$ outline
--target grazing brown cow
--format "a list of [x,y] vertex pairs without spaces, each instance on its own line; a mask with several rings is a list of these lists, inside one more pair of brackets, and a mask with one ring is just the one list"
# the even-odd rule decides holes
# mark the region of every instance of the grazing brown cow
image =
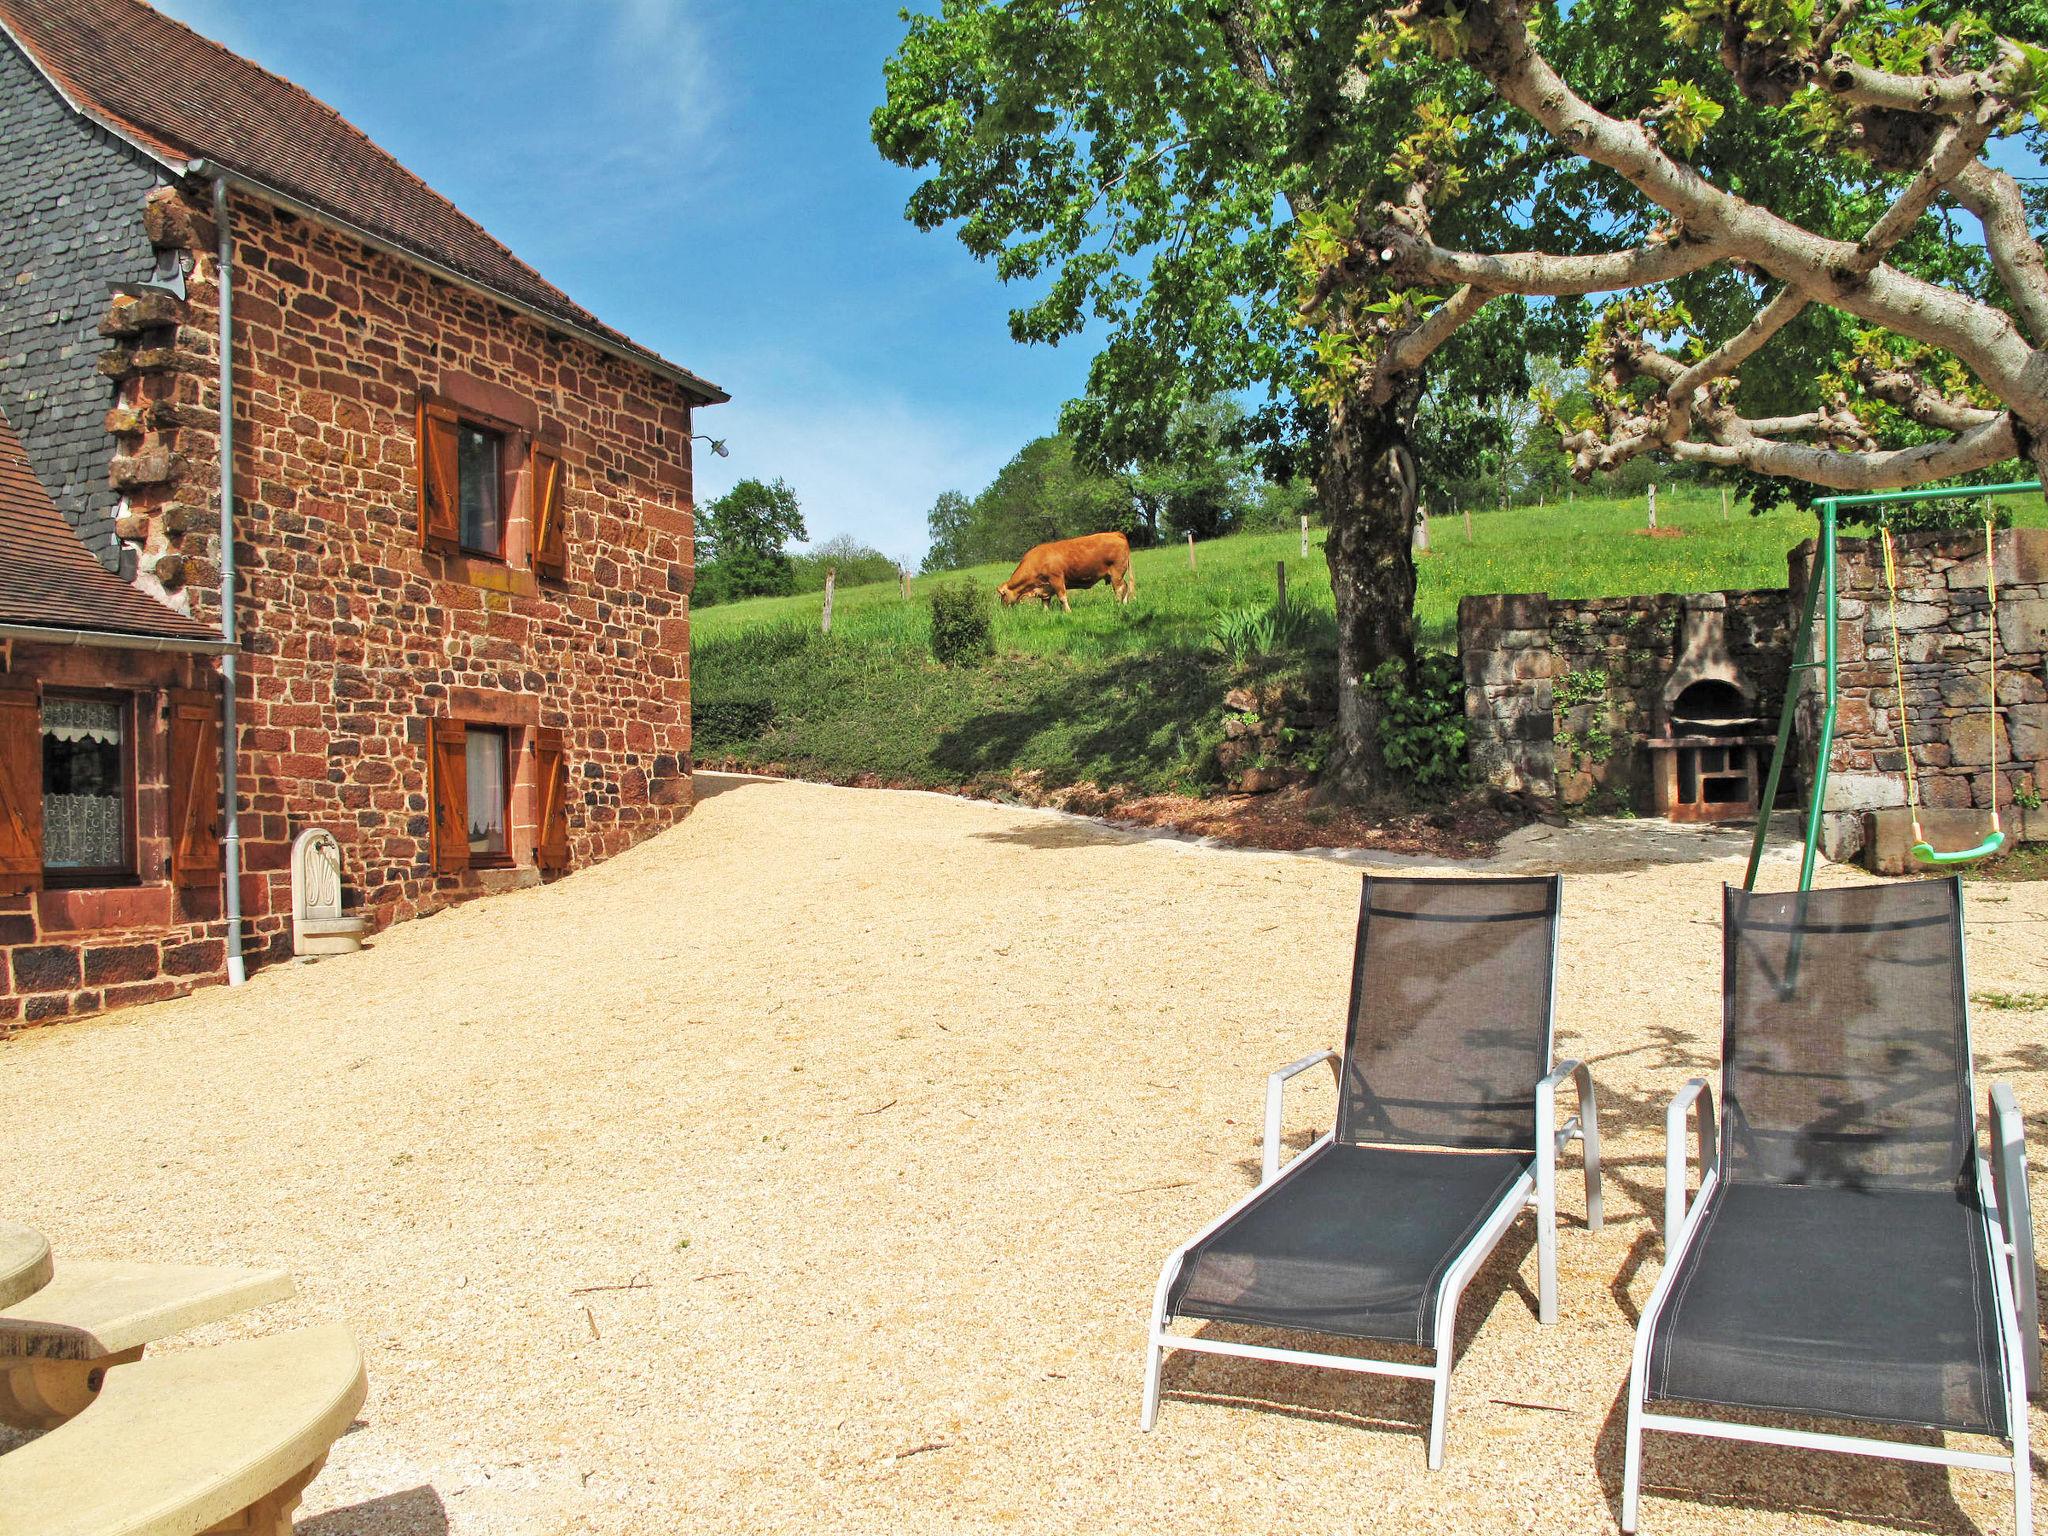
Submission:
[[1041,544],[1031,549],[997,592],[1007,607],[1028,596],[1049,604],[1056,595],[1065,610],[1070,612],[1069,589],[1085,589],[1106,581],[1111,584],[1118,600],[1128,604],[1134,592],[1128,539],[1122,533],[1099,533]]

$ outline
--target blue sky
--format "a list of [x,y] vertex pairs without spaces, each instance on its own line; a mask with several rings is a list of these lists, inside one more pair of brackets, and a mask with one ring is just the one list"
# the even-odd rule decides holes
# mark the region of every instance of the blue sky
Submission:
[[915,177],[880,160],[866,124],[881,95],[881,66],[902,35],[897,0],[156,0],[161,9],[320,96],[576,299],[642,343],[726,387],[734,401],[699,413],[698,429],[727,439],[732,456],[721,461],[697,445],[700,500],[747,475],[784,476],[798,492],[814,540],[849,532],[912,564],[925,548],[925,512],[942,489],[978,490],[1028,438],[1053,428],[1060,404],[1083,386],[1088,349],[1018,346],[1006,331],[1013,295],[948,234],[920,234],[901,215]]

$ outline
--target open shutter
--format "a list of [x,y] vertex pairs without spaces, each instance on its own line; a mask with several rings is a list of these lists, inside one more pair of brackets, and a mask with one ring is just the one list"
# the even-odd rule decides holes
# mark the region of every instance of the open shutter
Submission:
[[460,545],[458,419],[453,411],[421,393],[418,410],[418,510],[422,549],[455,552]]
[[559,450],[537,441],[532,451],[533,567],[537,573],[558,578],[566,576],[566,522],[562,491],[563,472]]
[[42,762],[39,690],[33,679],[0,677],[0,894],[11,894],[38,888],[42,877]]
[[468,830],[467,757],[467,732],[462,722],[434,720],[431,727],[431,746],[432,860],[436,873],[455,873],[468,869],[470,861]]
[[566,869],[569,863],[568,818],[567,812],[568,786],[563,732],[552,729],[539,729],[535,734],[538,839],[535,862],[544,870]]
[[204,887],[217,883],[223,870],[220,759],[220,699],[206,691],[174,690],[169,695],[168,747],[172,883],[181,887]]

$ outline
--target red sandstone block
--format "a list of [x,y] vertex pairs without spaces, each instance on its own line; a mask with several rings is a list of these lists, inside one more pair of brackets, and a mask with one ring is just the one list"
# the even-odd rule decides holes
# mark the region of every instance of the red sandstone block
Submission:
[[32,917],[25,912],[0,915],[0,947],[29,943],[36,937],[36,927]]
[[24,998],[21,1013],[21,1020],[26,1023],[38,1023],[66,1017],[70,1014],[70,1001],[68,996],[60,994],[48,994]]
[[219,940],[202,940],[168,947],[164,952],[164,970],[169,974],[182,976],[199,974],[221,970],[225,963],[225,944]]
[[188,983],[160,979],[106,988],[102,1000],[102,1008],[109,1009],[164,1000],[181,995],[188,990]]
[[84,981],[87,986],[97,987],[151,980],[159,974],[160,952],[156,944],[131,944],[90,948],[84,954]]
[[46,945],[16,947],[11,953],[12,990],[22,993],[42,993],[73,990],[81,984],[79,951],[70,945]]
[[174,893],[167,883],[140,886],[102,889],[48,890],[38,893],[37,908],[42,932],[46,935],[111,930],[146,930],[170,925]]

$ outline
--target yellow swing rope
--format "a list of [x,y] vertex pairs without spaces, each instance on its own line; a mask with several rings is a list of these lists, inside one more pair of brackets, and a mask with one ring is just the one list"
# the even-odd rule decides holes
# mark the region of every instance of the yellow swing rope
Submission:
[[[1887,612],[1892,642],[1899,733],[1903,751],[1912,837],[1915,844],[1925,843],[1918,814],[1919,798],[1909,731],[1897,613],[1898,601],[1894,547],[1888,524],[1880,524],[1888,602]],[[1990,823],[1993,832],[2002,831],[1997,806],[1999,778],[1996,654],[1997,593],[1995,570],[1995,519],[1987,501],[1985,521],[1986,548],[1987,624],[1990,737],[1989,747],[1992,778]]]

